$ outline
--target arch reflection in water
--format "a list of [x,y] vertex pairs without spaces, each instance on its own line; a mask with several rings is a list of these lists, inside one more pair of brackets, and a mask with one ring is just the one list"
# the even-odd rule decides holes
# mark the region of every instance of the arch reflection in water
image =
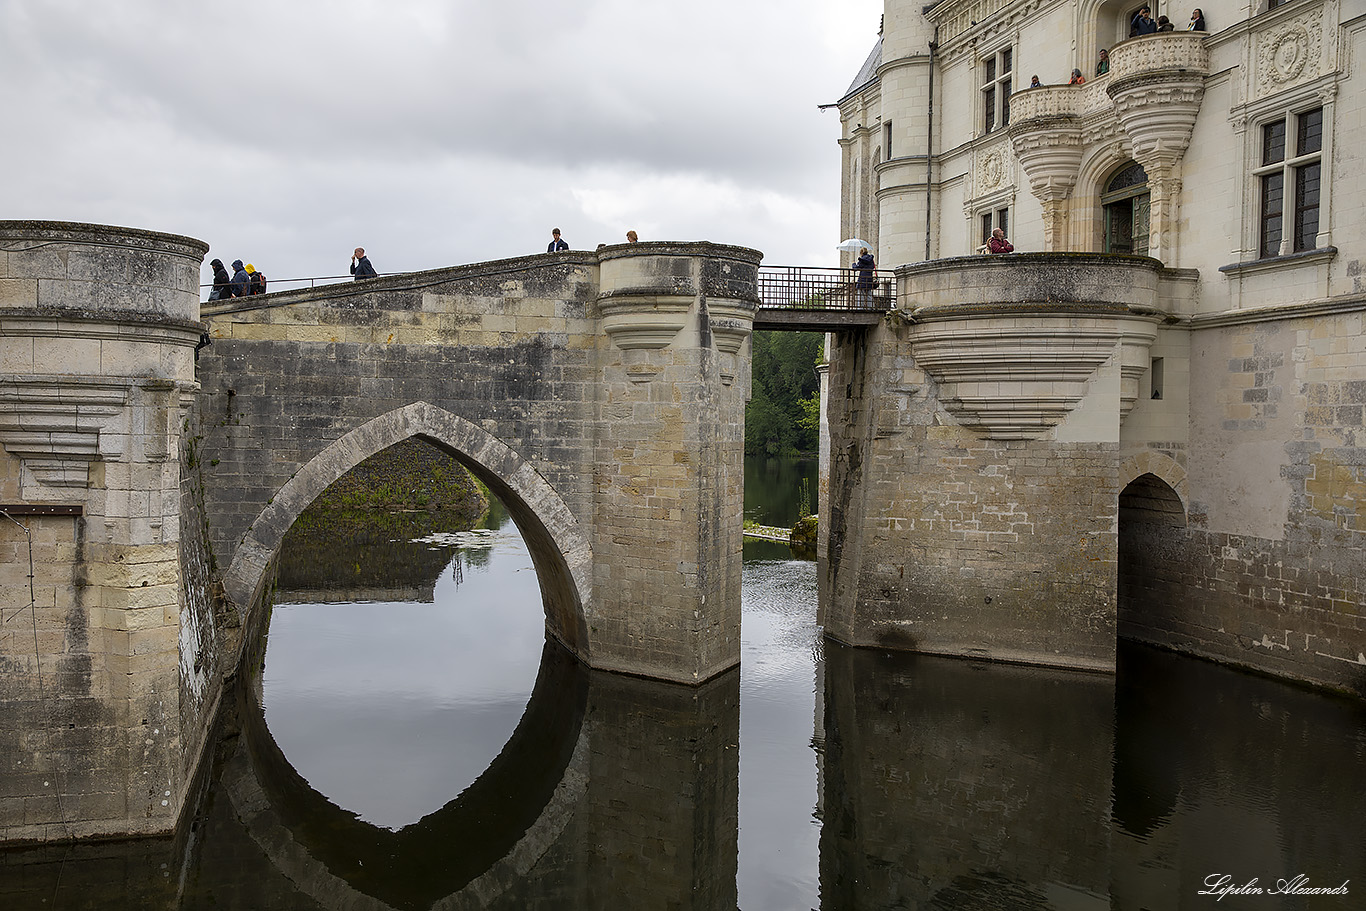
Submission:
[[553,641],[547,641],[532,698],[510,741],[489,767],[459,798],[412,825],[393,831],[361,821],[311,789],[289,765],[250,700],[239,700],[240,736],[224,738],[216,792],[197,828],[214,848],[193,859],[180,907],[415,909],[607,907],[706,909],[735,906],[738,806],[739,675],[732,671],[698,689],[588,670]]
[[[368,821],[397,830],[445,804],[480,774],[511,733],[531,690],[545,633],[539,588],[526,546],[510,522],[495,531],[434,536],[418,541],[376,541],[357,545],[329,542],[325,561],[286,553],[280,598],[294,603],[277,604],[271,615],[262,685],[266,721],[291,764],[313,787]],[[360,590],[336,588],[338,577],[357,580]],[[324,567],[318,579],[303,570],[307,566]],[[356,603],[333,603],[354,596],[372,599]],[[357,572],[341,572],[354,563]]]

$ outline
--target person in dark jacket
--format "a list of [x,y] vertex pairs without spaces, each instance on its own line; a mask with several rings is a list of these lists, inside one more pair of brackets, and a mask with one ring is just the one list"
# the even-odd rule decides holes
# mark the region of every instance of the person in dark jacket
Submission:
[[1195,8],[1192,13],[1190,22],[1186,28],[1191,31],[1207,31],[1207,29],[1203,12],[1200,8]]
[[249,294],[254,295],[266,293],[266,280],[264,275],[251,264],[249,262],[245,267],[250,280]]
[[208,299],[212,301],[229,299],[232,295],[230,286],[232,280],[220,258],[215,258],[210,262],[213,272],[213,286]]
[[1146,6],[1139,10],[1131,22],[1129,37],[1136,37],[1154,34],[1158,31],[1158,24],[1150,17],[1150,8]]
[[231,282],[231,297],[244,297],[250,295],[250,277],[246,272],[242,261],[239,258],[232,263],[234,271]]
[[858,291],[859,306],[866,307],[871,306],[871,297],[873,285],[873,271],[876,267],[875,260],[867,248],[863,247],[860,255],[852,266],[857,273],[856,284]]
[[1175,27],[1166,16],[1159,16],[1157,21],[1158,25],[1157,30],[1159,32],[1173,32]]
[[365,254],[364,248],[358,247],[354,251],[350,271],[355,280],[377,277],[377,273]]
[[561,236],[561,230],[557,227],[552,229],[552,241],[548,244],[547,252],[552,253],[569,250],[569,245]]

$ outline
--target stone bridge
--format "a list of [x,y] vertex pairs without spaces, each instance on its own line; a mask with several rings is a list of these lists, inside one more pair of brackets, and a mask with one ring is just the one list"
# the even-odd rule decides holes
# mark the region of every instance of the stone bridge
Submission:
[[531,548],[551,633],[590,666],[695,685],[738,663],[744,406],[749,388],[747,344],[756,304],[757,251],[712,245],[652,243],[531,257],[243,299],[203,311],[213,342],[200,354],[197,456],[213,482],[204,486],[204,504],[228,599],[242,612],[257,604],[282,537],[303,509],[326,487],[364,459],[404,439],[419,437],[453,454],[504,501]]
[[[0,507],[3,511],[0,688],[0,841],[170,832],[186,802],[225,686],[263,626],[274,558],[284,533],[316,495],[365,458],[401,440],[420,438],[459,459],[504,502],[531,548],[551,635],[590,667],[697,686],[739,664],[744,406],[749,394],[749,338],[757,305],[758,251],[705,243],[636,244],[407,274],[258,297],[200,311],[197,285],[206,245],[189,238],[131,229],[49,222],[0,222]],[[206,325],[212,342],[195,354]]]

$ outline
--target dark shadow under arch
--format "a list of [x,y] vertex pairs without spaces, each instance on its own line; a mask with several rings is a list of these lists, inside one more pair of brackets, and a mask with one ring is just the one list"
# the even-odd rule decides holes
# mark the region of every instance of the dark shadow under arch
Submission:
[[1184,506],[1177,492],[1164,481],[1151,473],[1145,473],[1128,484],[1119,494],[1119,518],[1121,525],[1127,523],[1144,522],[1173,527],[1185,527],[1187,523]]

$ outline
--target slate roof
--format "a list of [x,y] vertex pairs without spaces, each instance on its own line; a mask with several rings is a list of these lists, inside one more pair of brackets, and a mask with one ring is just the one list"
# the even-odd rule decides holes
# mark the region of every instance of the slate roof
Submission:
[[843,97],[846,98],[865,87],[876,79],[877,70],[882,61],[882,37],[880,34],[871,52]]

